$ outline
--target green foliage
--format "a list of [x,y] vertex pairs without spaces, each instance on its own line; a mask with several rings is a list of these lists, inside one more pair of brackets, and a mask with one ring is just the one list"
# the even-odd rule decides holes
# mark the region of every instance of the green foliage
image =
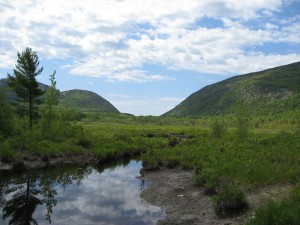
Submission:
[[239,140],[241,141],[245,141],[245,140],[248,136],[250,125],[250,120],[251,120],[250,116],[250,112],[249,103],[242,99],[242,96],[235,107],[235,111],[236,123],[237,127],[236,134]]
[[233,185],[224,185],[220,191],[220,192],[213,196],[213,200],[215,205],[215,210],[218,216],[223,217],[232,216],[240,213],[243,212],[248,209],[248,205],[244,192],[235,186]]
[[295,132],[297,135],[298,136],[300,136],[300,110],[298,110],[294,115]]
[[57,120],[58,115],[58,111],[56,107],[58,105],[59,101],[59,90],[56,89],[56,85],[55,76],[56,71],[54,71],[54,72],[50,77],[51,85],[50,87],[45,94],[45,99],[41,112],[41,120],[42,132],[44,136],[50,138],[54,136],[57,131],[57,129],[55,129],[55,120]]
[[300,223],[300,188],[298,185],[292,193],[291,197],[280,202],[272,201],[271,201],[265,206],[263,206],[259,208],[255,211],[255,216],[246,222],[245,225],[266,225],[270,224],[275,225],[299,225]]
[[8,74],[8,83],[9,87],[15,91],[17,96],[24,102],[28,104],[29,125],[32,130],[32,124],[35,106],[35,104],[40,103],[39,97],[43,96],[43,91],[39,87],[38,83],[35,77],[42,73],[43,67],[39,68],[39,61],[36,52],[32,51],[31,48],[26,48],[24,52],[20,53],[18,51],[18,57],[16,67],[13,75]]
[[5,142],[1,142],[0,147],[0,157],[2,162],[12,162],[16,161],[20,158],[20,154],[17,149],[13,149],[8,141],[3,141]]
[[12,132],[13,127],[12,120],[12,110],[6,99],[6,95],[1,87],[0,88],[0,136],[4,136],[5,137],[9,136]]
[[211,122],[210,126],[211,132],[212,137],[220,138],[226,133],[227,129],[226,125],[224,121],[220,119],[216,119],[212,122]]

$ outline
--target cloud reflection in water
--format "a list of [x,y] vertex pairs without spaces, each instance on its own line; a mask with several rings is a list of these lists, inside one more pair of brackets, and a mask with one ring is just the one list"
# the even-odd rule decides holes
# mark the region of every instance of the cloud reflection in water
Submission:
[[[57,189],[57,197],[56,195],[57,204],[53,210],[52,217],[52,224],[62,224],[85,225],[89,224],[122,225],[152,225],[156,224],[157,220],[163,218],[164,214],[160,208],[148,204],[140,198],[141,186],[141,181],[135,177],[139,175],[139,169],[142,167],[140,162],[132,161],[126,166],[120,166],[113,169],[107,169],[100,173],[93,169],[92,173],[83,179],[80,186],[69,185],[65,190],[61,189]],[[45,212],[43,207],[39,206],[36,211],[34,216],[37,220],[39,224],[48,224],[44,218]]]

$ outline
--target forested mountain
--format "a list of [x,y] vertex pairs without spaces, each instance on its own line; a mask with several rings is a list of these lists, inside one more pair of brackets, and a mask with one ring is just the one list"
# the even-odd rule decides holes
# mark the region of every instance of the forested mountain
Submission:
[[[80,111],[91,111],[100,112],[119,113],[119,111],[108,101],[97,94],[93,92],[90,91],[80,90],[77,89],[75,90],[64,91],[60,93],[60,104],[62,105],[66,105]],[[7,94],[8,99],[10,102],[17,103],[17,98],[15,93],[9,89],[8,85],[7,84],[7,79],[1,79],[0,82],[0,87],[4,88],[4,89]],[[50,86],[40,83],[39,84],[39,85],[41,89],[46,91],[49,87]]]
[[270,114],[279,113],[300,108],[300,62],[295,63],[266,70],[233,77],[225,80],[205,87],[194,93],[178,105],[175,108],[164,114],[165,116],[188,117],[195,117],[203,115],[220,115],[229,114],[234,111],[234,107],[239,100],[249,103],[249,109],[252,113],[261,114]]
[[72,107],[80,110],[89,111],[95,111],[104,112],[115,113],[119,113],[119,111],[108,101],[97,94],[93,92],[84,90],[80,90],[77,89],[61,92],[60,99],[60,104],[68,105]]

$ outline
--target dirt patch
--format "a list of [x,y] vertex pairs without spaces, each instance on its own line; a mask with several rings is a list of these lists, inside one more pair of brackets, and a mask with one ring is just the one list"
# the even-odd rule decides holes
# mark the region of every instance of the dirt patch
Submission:
[[237,225],[238,223],[236,218],[224,219],[219,219],[215,214],[212,202],[210,197],[204,194],[204,190],[193,185],[192,179],[195,174],[191,171],[186,171],[178,169],[164,169],[153,172],[145,172],[145,178],[148,182],[148,188],[142,192],[142,197],[148,202],[152,204],[163,208],[168,216],[164,219],[157,222],[158,225],[206,225],[210,224],[219,225]]
[[232,218],[221,219],[216,216],[211,198],[204,194],[203,188],[193,185],[193,180],[194,172],[177,169],[163,169],[156,171],[148,171],[144,172],[144,177],[148,184],[148,188],[142,192],[141,197],[151,204],[161,207],[166,213],[166,218],[157,222],[158,225],[236,225],[241,224],[253,213],[253,209],[260,205],[264,204],[269,199],[273,196],[277,199],[286,196],[290,192],[291,187],[287,185],[281,185],[269,187],[265,187],[252,192],[246,193],[251,208],[246,214]]

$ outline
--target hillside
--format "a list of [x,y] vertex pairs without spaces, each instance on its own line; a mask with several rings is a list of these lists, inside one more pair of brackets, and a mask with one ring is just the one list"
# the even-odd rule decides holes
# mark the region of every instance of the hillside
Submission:
[[74,89],[76,90],[72,90],[61,92],[60,99],[60,104],[62,104],[67,105],[82,111],[95,111],[104,112],[115,113],[119,113],[119,111],[108,101],[97,94],[93,92],[89,91]]
[[[60,104],[69,106],[78,110],[83,111],[107,112],[112,113],[119,113],[119,112],[111,103],[94,92],[81,90],[71,90],[67,91],[61,92],[60,97]],[[8,98],[9,101],[15,103],[17,102],[17,98],[14,92],[9,89],[7,84],[7,80],[5,79],[0,79],[0,86],[4,89],[7,94]],[[43,90],[47,90],[50,86],[40,83],[39,84],[40,88]]]
[[[13,91],[9,88],[7,83],[7,79],[6,78],[4,79],[0,79],[0,87],[2,87],[6,93],[8,98],[9,102],[15,102],[13,103],[17,102],[17,97],[14,91]],[[39,83],[39,87],[44,91],[48,90],[49,86],[45,84],[41,83]]]
[[300,108],[300,62],[295,63],[249,74],[236,76],[214,84],[205,87],[191,95],[173,109],[163,115],[165,116],[188,117],[195,117],[203,115],[222,115],[232,113],[235,105],[239,99],[249,103],[252,113],[261,114],[271,114],[280,113]]

